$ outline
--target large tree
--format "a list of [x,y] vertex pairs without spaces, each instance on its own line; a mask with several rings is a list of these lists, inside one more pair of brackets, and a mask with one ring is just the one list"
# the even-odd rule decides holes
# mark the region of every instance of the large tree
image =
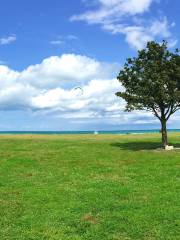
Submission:
[[126,111],[139,110],[145,110],[150,111],[160,120],[161,124],[162,142],[164,148],[168,145],[167,130],[167,122],[174,113],[180,109],[180,59],[179,50],[177,49],[173,52],[168,50],[167,42],[165,40],[160,44],[153,41],[152,42],[148,42],[146,48],[138,52],[138,56],[136,57],[127,59],[123,69],[120,72],[117,78],[120,82],[124,88],[124,91],[115,93],[116,95],[124,99],[127,103],[126,107]]

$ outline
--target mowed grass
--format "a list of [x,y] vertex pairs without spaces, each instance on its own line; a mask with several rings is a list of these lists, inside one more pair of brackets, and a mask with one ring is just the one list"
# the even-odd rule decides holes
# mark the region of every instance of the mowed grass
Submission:
[[[102,135],[95,136],[91,135],[59,136],[10,136],[0,136],[0,240],[6,240],[100,240],[125,240],[136,239],[155,240],[180,240],[180,150],[167,152],[156,149],[160,146],[160,135],[150,134],[148,135]],[[180,145],[180,134],[170,134],[170,141],[176,146]]]

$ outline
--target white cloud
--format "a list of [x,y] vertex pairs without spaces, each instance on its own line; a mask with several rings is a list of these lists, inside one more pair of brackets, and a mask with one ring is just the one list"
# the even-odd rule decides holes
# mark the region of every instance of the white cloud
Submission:
[[25,82],[39,88],[56,88],[56,87],[81,84],[89,81],[95,78],[113,78],[111,77],[118,73],[119,67],[117,64],[111,64],[99,62],[94,59],[85,56],[72,54],[63,54],[61,57],[53,56],[44,60],[41,64],[34,65],[29,67],[22,72],[19,77],[22,82]]
[[78,39],[79,38],[75,35],[71,34],[70,35],[64,36],[59,36],[54,40],[50,41],[50,44],[53,45],[64,45],[73,41],[77,41]]
[[[39,64],[31,66],[21,72],[15,71],[5,66],[0,66],[0,110],[26,110],[30,109],[35,112],[41,114],[49,114],[57,118],[65,119],[85,122],[90,121],[107,123],[112,125],[121,124],[131,124],[132,122],[136,124],[151,123],[155,121],[151,113],[143,112],[124,113],[125,102],[121,99],[115,96],[115,93],[122,88],[119,82],[115,78],[119,69],[116,64],[112,64],[104,63],[84,56],[69,54],[68,55],[56,56],[46,59]],[[82,88],[76,88],[79,84]]]
[[9,36],[0,38],[0,45],[7,45],[12,43],[16,41],[17,39],[16,35],[11,35]]
[[108,80],[103,80],[97,79],[99,80],[92,80],[83,87],[82,88],[82,93],[75,89],[71,89],[67,90],[60,88],[53,89],[45,92],[33,98],[32,99],[32,104],[39,109],[49,109],[47,108],[53,109],[58,112],[59,111],[61,117],[68,118],[92,118],[97,117],[95,118],[103,117],[109,114],[110,110],[109,110],[115,103],[117,108],[118,106],[120,111],[122,102],[115,96],[115,92],[120,88],[120,85],[116,79]]
[[0,109],[8,110],[9,109],[13,109],[13,110],[21,108],[25,108],[29,107],[30,99],[37,91],[34,87],[29,84],[20,81],[20,79],[21,73],[10,69],[6,66],[1,66],[0,64]]
[[[97,109],[101,106],[103,109],[107,106],[109,99],[108,95],[110,92],[111,98],[115,99],[114,93],[116,92],[118,84],[119,84],[117,80],[112,80],[112,77],[117,75],[119,68],[118,64],[112,64],[100,62],[88,57],[79,55],[69,54],[65,54],[60,57],[56,56],[45,59],[39,64],[30,66],[22,72],[15,71],[5,66],[0,65],[0,109],[19,109],[23,108],[42,109],[58,109],[59,112],[68,115],[68,113],[87,110],[95,113]],[[83,91],[79,88],[74,88],[79,85],[82,87]],[[103,98],[104,103],[100,103],[100,98]],[[92,103],[97,103],[96,108]]]
[[130,15],[131,16],[143,13],[146,11],[148,11],[150,6],[154,0],[110,0],[112,1],[106,0],[96,0],[97,6],[98,4],[98,9],[96,10],[88,11],[84,13],[79,15],[75,15],[71,17],[71,20],[81,20],[86,21],[90,24],[98,23],[102,23],[105,24],[109,22],[115,22],[120,19],[124,16]]
[[158,0],[155,0],[101,0],[96,0],[96,8],[81,14],[72,16],[70,21],[84,21],[90,24],[100,24],[101,28],[113,34],[121,34],[125,35],[125,38],[129,45],[134,48],[139,49],[143,48],[148,41],[153,40],[157,38],[163,38],[167,39],[171,42],[170,46],[176,45],[176,40],[172,39],[170,28],[174,26],[175,23],[169,24],[167,18],[165,17],[158,19],[146,19],[143,14],[149,11],[152,4]]
[[54,45],[63,45],[65,42],[63,40],[57,39],[59,40],[53,40],[49,43],[51,44]]
[[[173,43],[169,45],[169,46],[173,47],[176,43],[176,41],[172,39],[171,38],[171,32],[170,34],[167,18],[164,17],[163,19],[153,21],[149,26],[150,27],[138,26],[131,26],[120,28],[119,31],[120,33],[124,33],[126,37],[126,40],[129,44],[131,46],[138,49],[142,49],[147,42],[150,41],[154,40],[155,38],[160,36],[164,39],[168,39],[169,37],[169,41]],[[118,28],[115,30],[118,31]]]

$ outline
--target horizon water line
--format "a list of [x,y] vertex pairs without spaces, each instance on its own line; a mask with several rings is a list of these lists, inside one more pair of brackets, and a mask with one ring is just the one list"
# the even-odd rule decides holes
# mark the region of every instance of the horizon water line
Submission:
[[[42,130],[35,131],[37,130],[29,131],[15,131],[17,130],[11,131],[0,131],[0,135],[7,135],[5,134],[14,135],[32,134],[43,135],[68,135],[73,134],[71,135],[82,134],[89,134],[96,135],[101,134],[99,135],[108,134],[113,134],[117,135],[117,134],[121,135],[136,134],[145,134],[160,133],[160,130],[158,129],[146,129],[142,130],[100,130],[90,131],[92,130],[72,131],[40,131]],[[168,129],[167,131],[170,133],[176,132],[180,132],[180,129]]]

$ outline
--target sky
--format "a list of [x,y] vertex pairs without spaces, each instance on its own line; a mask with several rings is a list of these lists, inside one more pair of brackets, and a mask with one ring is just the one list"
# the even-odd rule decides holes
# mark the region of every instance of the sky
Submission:
[[[155,40],[160,42],[164,39],[169,42],[169,49],[179,48],[180,33],[179,29],[180,21],[179,11],[180,7],[180,0],[174,0],[67,0],[33,0],[29,1],[19,0],[0,0],[0,120],[0,131],[66,131],[93,130],[150,129],[159,128],[159,121],[149,112],[135,111],[130,113],[124,112],[125,102],[114,94],[122,88],[116,78],[118,73],[125,63],[126,58],[136,56],[138,50],[142,49],[148,41]],[[168,126],[170,128],[180,128],[180,113],[176,113],[170,120]]]

